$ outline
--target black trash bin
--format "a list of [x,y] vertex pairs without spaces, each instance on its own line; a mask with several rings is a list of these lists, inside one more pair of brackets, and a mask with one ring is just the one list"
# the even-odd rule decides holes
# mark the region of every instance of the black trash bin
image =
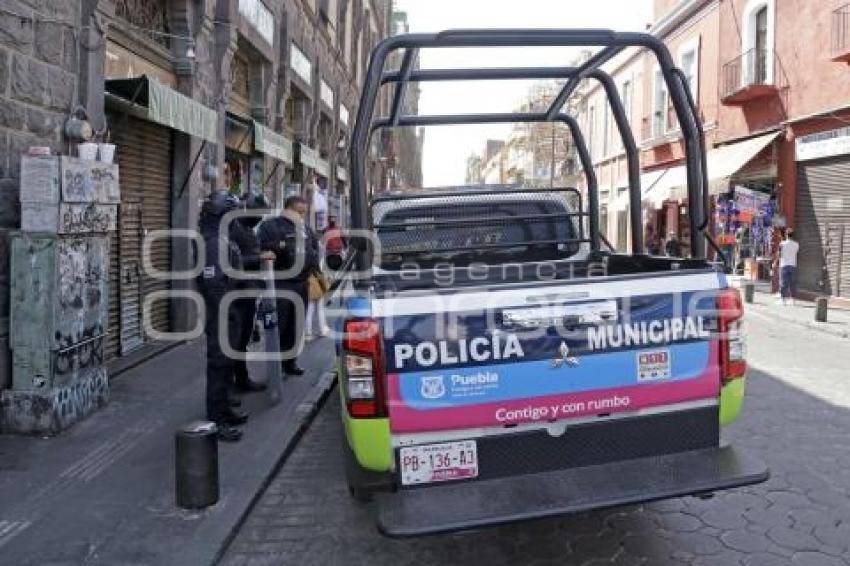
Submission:
[[200,509],[215,504],[219,498],[217,427],[215,423],[207,421],[195,421],[181,428],[175,435],[175,493],[177,506],[188,509]]

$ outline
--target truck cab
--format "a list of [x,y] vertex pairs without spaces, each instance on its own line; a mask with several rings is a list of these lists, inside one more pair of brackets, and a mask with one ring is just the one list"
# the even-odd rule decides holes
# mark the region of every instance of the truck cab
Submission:
[[[382,42],[372,55],[351,146],[353,255],[346,264],[337,349],[347,478],[352,496],[374,504],[378,529],[388,536],[419,536],[688,495],[701,495],[767,480],[765,463],[722,441],[722,427],[734,421],[742,410],[746,379],[742,298],[726,279],[723,254],[706,231],[706,181],[702,129],[682,73],[675,68],[665,45],[650,35],[599,30],[458,30],[439,33],[395,36]],[[560,121],[569,127],[584,171],[586,190],[564,187],[535,188],[521,185],[448,187],[397,194],[370,195],[366,185],[365,158],[371,135],[382,127],[512,122]],[[638,151],[616,89],[601,65],[626,47],[644,47],[657,56],[681,125],[687,149],[691,257],[662,257],[643,254]],[[597,180],[579,124],[562,106],[581,80],[598,80],[605,88],[628,156],[632,254],[616,252],[600,236]],[[544,78],[557,76],[566,82],[546,112],[489,115],[401,116],[405,87],[409,81]],[[578,68],[467,69],[413,70],[411,62],[419,50],[444,47],[540,46],[598,46],[596,54]],[[396,88],[390,116],[374,117],[376,95],[382,84]],[[403,51],[401,69],[384,70],[389,54]]]

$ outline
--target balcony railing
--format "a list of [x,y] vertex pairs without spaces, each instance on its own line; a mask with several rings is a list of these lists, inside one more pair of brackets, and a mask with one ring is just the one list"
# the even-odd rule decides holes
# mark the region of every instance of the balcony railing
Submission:
[[850,4],[847,4],[833,11],[831,23],[831,47],[832,59],[835,61],[842,61],[850,63]]
[[785,74],[780,61],[773,50],[753,48],[723,65],[722,73],[723,103],[729,105],[741,105],[755,99],[775,94],[786,86]]

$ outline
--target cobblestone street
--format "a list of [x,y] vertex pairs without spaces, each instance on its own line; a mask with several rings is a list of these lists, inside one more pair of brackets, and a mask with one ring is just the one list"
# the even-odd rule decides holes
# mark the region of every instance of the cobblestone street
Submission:
[[[396,565],[507,564],[592,566],[606,564],[753,566],[837,566],[850,564],[850,438],[850,385],[843,370],[850,362],[850,341],[810,331],[801,345],[800,331],[755,314],[750,316],[751,367],[747,409],[740,421],[725,431],[726,439],[755,452],[769,463],[773,477],[765,484],[719,494],[709,501],[690,498],[464,533],[411,540],[391,540],[378,535],[369,508],[353,503],[346,490],[340,447],[339,403],[335,393],[248,518],[223,560],[223,565],[287,564],[321,565],[342,564]],[[796,337],[791,347],[786,343],[789,336]]]

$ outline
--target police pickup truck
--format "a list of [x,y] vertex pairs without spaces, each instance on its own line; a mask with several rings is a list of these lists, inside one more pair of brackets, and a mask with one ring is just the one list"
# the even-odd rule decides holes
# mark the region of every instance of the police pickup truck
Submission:
[[[706,231],[707,191],[702,130],[682,73],[674,67],[667,48],[651,35],[595,30],[458,30],[439,33],[394,36],[380,43],[372,55],[351,145],[353,247],[357,250],[349,263],[337,347],[349,489],[358,500],[373,500],[379,529],[388,536],[411,536],[451,531],[688,495],[701,495],[767,480],[768,470],[762,462],[721,441],[721,427],[735,420],[742,408],[746,376],[742,302],[724,275],[723,256]],[[586,189],[470,186],[369,197],[364,165],[371,136],[378,129],[403,126],[559,121],[569,126],[583,169]],[[637,148],[613,81],[600,66],[628,46],[644,48],[657,57],[681,127],[687,151],[690,252],[686,259],[642,254],[641,193]],[[582,80],[599,80],[607,94],[628,157],[631,253],[617,253],[600,237],[597,182],[580,125],[561,107]],[[564,78],[564,86],[547,111],[537,113],[410,116],[400,114],[409,81]],[[421,50],[437,47],[596,46],[600,50],[578,68],[417,69],[411,64]],[[381,85],[395,89],[389,116],[372,116]],[[389,55],[402,51],[400,69],[384,70]],[[715,261],[708,260],[707,244],[713,248]]]

